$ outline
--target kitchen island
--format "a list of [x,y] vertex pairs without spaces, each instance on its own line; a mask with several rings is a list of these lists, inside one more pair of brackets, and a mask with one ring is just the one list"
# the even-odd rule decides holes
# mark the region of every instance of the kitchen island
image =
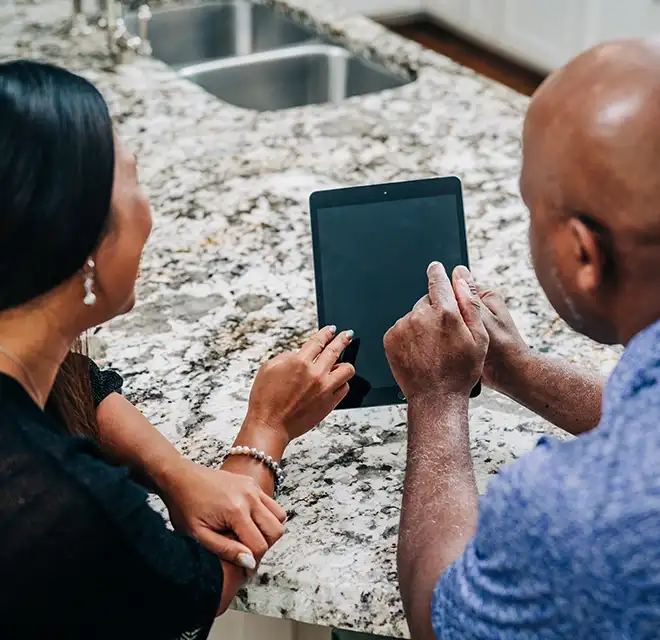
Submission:
[[[324,0],[282,0],[272,4],[357,51],[415,76],[415,81],[395,90],[353,98],[342,103],[262,113],[240,109],[217,100],[154,59],[139,57],[110,69],[102,33],[71,39],[64,27],[71,5],[60,0],[0,8],[0,58],[33,57],[49,60],[82,74],[99,86],[111,105],[119,134],[137,153],[141,179],[151,196],[155,227],[145,254],[135,310],[101,329],[94,337],[96,352],[125,376],[127,394],[184,453],[202,464],[217,465],[241,424],[253,375],[261,362],[283,350],[297,347],[315,328],[314,284],[307,199],[311,191],[326,187],[454,174],[463,180],[471,261],[478,280],[503,291],[522,332],[537,349],[609,371],[618,354],[574,335],[551,311],[537,284],[528,259],[527,214],[517,192],[521,127],[527,99]],[[241,592],[235,607],[257,614],[396,637],[409,637],[397,589],[395,552],[405,456],[405,411],[398,407],[336,413],[317,429],[290,447],[285,466],[287,475],[281,502],[289,513],[286,537],[268,554],[252,584]],[[547,424],[502,398],[486,392],[473,404],[471,418],[472,450],[480,492],[497,469],[532,447],[540,434],[552,432]]]

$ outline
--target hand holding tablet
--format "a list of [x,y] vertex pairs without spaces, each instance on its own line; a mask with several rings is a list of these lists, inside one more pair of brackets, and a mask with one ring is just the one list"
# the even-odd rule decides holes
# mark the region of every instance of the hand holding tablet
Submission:
[[428,290],[426,271],[430,262],[441,261],[449,273],[458,265],[467,265],[468,261],[460,180],[449,177],[314,192],[310,200],[318,314],[320,326],[331,324],[355,331],[355,339],[341,359],[356,366],[356,376],[350,383],[350,391],[340,408],[377,406],[404,402],[405,398],[395,381],[387,361],[383,344],[384,334],[401,318],[405,316]]

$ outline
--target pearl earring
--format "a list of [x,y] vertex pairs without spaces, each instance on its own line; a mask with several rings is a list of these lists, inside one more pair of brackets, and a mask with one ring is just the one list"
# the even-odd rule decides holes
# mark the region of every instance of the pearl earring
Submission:
[[84,287],[85,295],[83,299],[83,303],[88,306],[93,306],[96,301],[96,296],[93,291],[95,262],[91,258],[88,259],[86,264],[88,268],[85,274],[83,283]]

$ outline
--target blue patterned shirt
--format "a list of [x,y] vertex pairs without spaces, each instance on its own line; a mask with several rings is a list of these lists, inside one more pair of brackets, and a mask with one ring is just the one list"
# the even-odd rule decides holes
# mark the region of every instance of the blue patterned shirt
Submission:
[[571,441],[540,440],[538,448],[503,469],[490,483],[487,492],[481,499],[477,532],[462,554],[443,574],[436,587],[432,607],[432,623],[438,639],[519,640],[523,638],[586,640],[660,638],[660,321],[633,338],[605,387],[602,420],[596,429]]

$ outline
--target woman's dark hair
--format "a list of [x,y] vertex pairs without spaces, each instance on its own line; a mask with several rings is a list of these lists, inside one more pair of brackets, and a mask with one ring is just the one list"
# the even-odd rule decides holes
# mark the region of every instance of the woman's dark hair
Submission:
[[108,222],[114,173],[114,143],[112,123],[106,103],[97,89],[85,79],[58,67],[30,61],[15,61],[0,65],[0,311],[21,305],[55,288],[78,272],[97,246]]
[[[0,64],[0,311],[19,306],[43,295],[75,275],[98,245],[109,222],[115,160],[113,126],[107,106],[99,91],[88,81],[63,69],[47,64],[23,60]],[[83,432],[89,429],[89,405],[93,408],[88,370],[70,356],[62,366],[51,397],[70,431]]]
[[96,408],[94,402],[89,362],[86,357],[87,346],[84,337],[78,339],[62,364],[56,378],[46,406],[46,411],[65,426],[72,435],[97,437]]

